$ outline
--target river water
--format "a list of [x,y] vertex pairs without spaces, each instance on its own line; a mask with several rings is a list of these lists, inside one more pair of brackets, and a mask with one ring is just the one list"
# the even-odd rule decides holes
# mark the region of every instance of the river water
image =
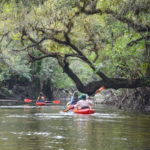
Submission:
[[0,105],[0,150],[61,150],[150,150],[150,114],[138,113],[132,111],[128,112],[115,109],[108,106],[98,104],[94,106],[95,110],[95,113],[91,115],[83,115],[75,114],[71,112],[66,113],[62,112],[63,108],[63,104],[59,105],[48,104],[47,106],[37,107],[34,105],[27,105],[24,104],[20,105]]

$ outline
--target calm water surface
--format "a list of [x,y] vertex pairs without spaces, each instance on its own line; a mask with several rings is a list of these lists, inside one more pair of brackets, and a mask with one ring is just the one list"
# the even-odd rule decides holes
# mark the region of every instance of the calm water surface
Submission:
[[137,113],[133,112],[127,112],[114,109],[104,105],[94,105],[96,114],[88,115],[80,115],[72,113],[66,113],[62,112],[63,108],[62,106],[49,104],[48,106],[38,107],[31,105],[0,105],[0,150],[61,150],[150,150],[150,114]]

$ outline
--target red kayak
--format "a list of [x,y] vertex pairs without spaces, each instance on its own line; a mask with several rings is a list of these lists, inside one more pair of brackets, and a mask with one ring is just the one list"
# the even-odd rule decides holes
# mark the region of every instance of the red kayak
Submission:
[[37,107],[38,106],[42,106],[46,105],[46,102],[36,102]]
[[70,105],[67,107],[69,110],[74,108],[74,105]]
[[84,109],[73,109],[74,113],[83,114],[93,114],[95,112],[94,109],[86,108]]

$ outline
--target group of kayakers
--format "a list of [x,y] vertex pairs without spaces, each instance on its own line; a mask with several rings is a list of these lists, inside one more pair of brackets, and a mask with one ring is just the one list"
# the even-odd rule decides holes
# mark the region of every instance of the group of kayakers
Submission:
[[[95,112],[94,108],[93,110],[92,107],[92,102],[89,100],[87,95],[85,94],[80,95],[82,96],[78,96],[78,92],[76,91],[75,91],[72,97],[71,98],[71,99],[67,104],[64,110],[62,111],[66,112],[70,110],[71,110],[75,113],[82,114],[91,114]],[[44,106],[46,103],[46,101],[44,96],[42,92],[41,91],[37,99],[36,104],[38,106]],[[95,93],[96,94],[98,94],[104,91],[105,89],[105,87],[103,86],[99,88]],[[56,100],[52,102],[55,104],[59,104],[60,102],[60,100]],[[30,99],[26,99],[24,100],[28,100]],[[30,101],[32,101],[31,99]]]
[[[79,97],[78,98],[78,93],[79,92],[75,91],[72,97],[70,102],[67,104],[72,106],[70,107],[72,110],[72,107],[75,108],[79,109],[90,108],[92,107],[92,102],[86,98],[88,97],[84,94],[83,94]],[[95,94],[100,94],[98,93],[104,92],[105,88],[104,86],[101,86],[96,92]]]
[[[79,98],[78,96],[78,92],[76,90],[71,98],[70,102],[67,103],[67,107],[69,105],[73,107],[73,108],[77,108],[81,109],[86,108],[90,108],[92,107],[92,103],[89,99],[88,101],[86,94],[82,94]],[[41,103],[41,102],[46,103],[46,101],[43,93],[41,91],[36,101],[37,104],[38,102]],[[97,94],[105,90],[104,86],[100,87],[96,92],[96,94]],[[26,99],[24,100],[28,100],[30,99]],[[32,101],[31,99],[30,101]],[[59,102],[60,104],[60,101]]]
[[[88,101],[86,94],[82,94],[79,98],[78,96],[78,92],[76,91],[75,91],[72,97],[71,96],[71,100],[67,103],[67,106],[72,106],[70,107],[71,109],[74,108],[80,109],[91,108],[92,107],[92,103],[89,99]],[[45,98],[42,92],[41,91],[38,97],[36,102],[45,102]]]

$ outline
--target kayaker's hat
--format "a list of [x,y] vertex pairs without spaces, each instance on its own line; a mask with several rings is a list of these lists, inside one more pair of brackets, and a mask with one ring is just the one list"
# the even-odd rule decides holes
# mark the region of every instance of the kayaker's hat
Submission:
[[86,95],[84,94],[82,94],[79,99],[86,100]]

